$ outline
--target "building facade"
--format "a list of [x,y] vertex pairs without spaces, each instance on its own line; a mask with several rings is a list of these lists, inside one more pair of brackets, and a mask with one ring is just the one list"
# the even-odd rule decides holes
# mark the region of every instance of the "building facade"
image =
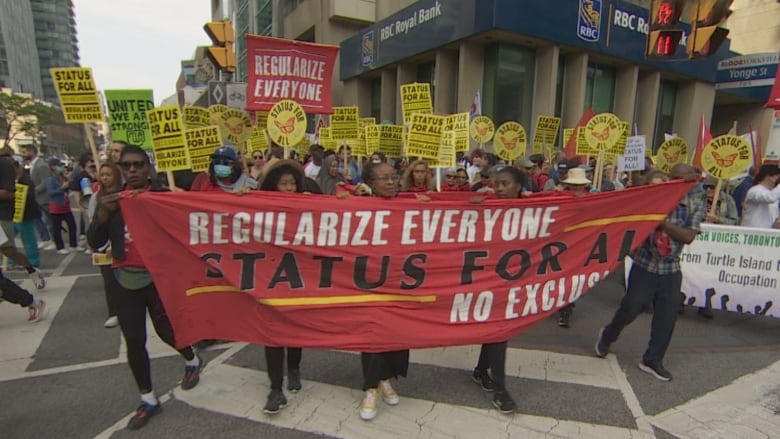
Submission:
[[20,93],[28,93],[38,98],[42,98],[43,94],[38,57],[35,55],[37,50],[35,41],[32,10],[28,1],[0,0],[0,52],[0,88],[6,87]]
[[44,100],[58,104],[58,99],[53,81],[48,70],[53,67],[75,67],[79,65],[78,42],[76,34],[76,25],[73,0],[29,0],[34,24],[34,31],[40,70],[39,74],[42,84]]

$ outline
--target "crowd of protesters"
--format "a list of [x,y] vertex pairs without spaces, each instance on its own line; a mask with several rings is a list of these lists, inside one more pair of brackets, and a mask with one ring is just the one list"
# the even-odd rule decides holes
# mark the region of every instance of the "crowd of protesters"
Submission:
[[[123,192],[161,191],[220,191],[239,196],[253,190],[334,195],[338,197],[371,196],[391,200],[404,191],[421,197],[436,192],[472,192],[476,195],[512,199],[542,196],[546,192],[560,192],[575,197],[679,179],[700,181],[679,206],[635,254],[627,293],[611,322],[599,334],[595,354],[604,358],[624,327],[649,308],[654,311],[649,347],[638,367],[661,380],[671,380],[671,373],[663,367],[662,359],[670,341],[679,307],[680,281],[679,254],[684,245],[693,241],[702,222],[780,229],[778,214],[780,167],[766,164],[742,181],[724,185],[713,208],[717,181],[686,165],[676,165],[669,174],[655,168],[648,158],[645,171],[618,174],[613,163],[604,163],[601,181],[594,182],[595,162],[576,157],[535,154],[507,163],[482,149],[457,154],[456,166],[434,170],[426,160],[411,158],[390,159],[379,150],[366,158],[354,157],[346,144],[332,152],[315,143],[301,161],[276,145],[267,151],[244,155],[230,146],[221,146],[213,152],[207,171],[197,174],[186,171],[175,173],[175,187],[167,187],[168,181],[155,173],[149,155],[138,147],[114,141],[99,167],[89,152],[80,157],[77,168],[67,173],[60,159],[40,159],[34,146],[24,148],[21,156],[0,158],[16,171],[14,181],[4,177],[0,193],[0,223],[8,239],[0,241],[0,250],[42,283],[38,249],[56,249],[58,254],[87,250],[112,255],[111,265],[102,267],[108,312],[107,328],[119,325],[126,342],[128,362],[140,393],[141,403],[127,428],[140,429],[161,407],[152,389],[145,326],[146,313],[150,313],[155,330],[162,340],[174,347],[175,336],[152,279],[126,231],[118,201]],[[400,401],[389,380],[406,375],[409,363],[409,350],[361,354],[365,392],[358,413],[365,421],[376,417],[378,398],[393,406]],[[287,363],[287,391],[296,392],[301,389],[301,349],[294,347],[268,347],[265,352],[271,389],[264,411],[275,415],[288,403],[283,391],[285,358]],[[483,345],[471,379],[493,395],[493,405],[503,413],[513,413],[517,406],[503,384],[507,341]],[[28,211],[16,227],[29,259],[14,247],[14,227],[8,228],[15,182],[29,185]],[[0,276],[4,300],[30,308],[30,322],[41,319],[44,303]],[[191,347],[179,350],[186,365],[181,387],[186,390],[197,385],[204,362]],[[557,318],[561,327],[570,327],[574,304],[562,308]],[[90,249],[86,250],[78,236],[87,235]],[[72,199],[82,220],[76,224]],[[699,309],[703,316],[712,318],[711,310]],[[61,234],[65,223],[68,248]]]

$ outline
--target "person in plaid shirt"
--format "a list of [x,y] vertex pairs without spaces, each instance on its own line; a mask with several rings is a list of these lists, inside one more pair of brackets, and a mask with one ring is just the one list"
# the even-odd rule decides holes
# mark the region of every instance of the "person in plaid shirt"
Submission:
[[[640,369],[663,381],[672,381],[672,374],[663,367],[663,358],[671,340],[679,309],[682,277],[680,265],[680,254],[684,245],[691,243],[699,232],[700,224],[706,219],[706,202],[702,188],[698,185],[682,199],[678,205],[639,248],[632,255],[634,263],[630,273],[626,293],[611,322],[601,329],[595,348],[597,356],[604,358],[608,353],[610,345],[617,340],[622,330],[634,320],[648,305],[652,304],[654,312],[652,317],[650,341],[639,365]],[[670,173],[671,179],[698,180],[699,176],[696,170],[688,165],[678,164],[673,167]]]

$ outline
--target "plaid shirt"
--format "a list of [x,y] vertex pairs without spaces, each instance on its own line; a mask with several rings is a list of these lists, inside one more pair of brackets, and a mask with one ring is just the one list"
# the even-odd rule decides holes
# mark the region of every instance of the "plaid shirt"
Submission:
[[[664,275],[680,272],[680,254],[684,244],[669,238],[671,251],[667,256],[660,256],[659,251],[651,235],[634,253],[632,257],[635,264],[652,273]],[[669,215],[666,220],[677,226],[700,231],[700,225],[706,218],[706,197],[701,187],[697,186],[686,195]]]

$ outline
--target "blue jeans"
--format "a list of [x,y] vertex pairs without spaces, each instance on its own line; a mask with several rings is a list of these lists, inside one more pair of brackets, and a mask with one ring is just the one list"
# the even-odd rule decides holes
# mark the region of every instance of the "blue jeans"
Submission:
[[649,304],[653,304],[653,312],[650,339],[647,349],[643,356],[643,361],[647,364],[657,364],[661,363],[672,338],[680,303],[680,296],[682,276],[680,272],[663,275],[651,273],[635,264],[632,268],[626,294],[623,299],[611,322],[604,328],[603,339],[607,342],[612,343],[616,341],[623,329],[633,321]]
[[35,220],[33,219],[14,224],[15,233],[21,236],[25,253],[33,267],[40,267],[40,259],[39,250],[37,246],[37,240],[35,230]]
[[48,205],[39,205],[39,209],[41,212],[41,217],[35,220],[35,225],[39,235],[41,242],[51,241],[51,238],[49,230],[51,227],[52,222],[50,214],[48,209]]

